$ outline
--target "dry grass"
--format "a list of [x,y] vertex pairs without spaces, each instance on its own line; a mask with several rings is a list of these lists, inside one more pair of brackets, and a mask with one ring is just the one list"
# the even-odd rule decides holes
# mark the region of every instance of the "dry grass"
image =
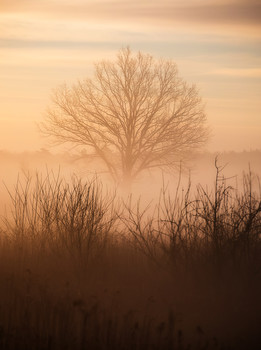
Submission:
[[49,172],[43,179],[40,175],[19,180],[14,190],[9,192],[12,199],[12,216],[4,217],[1,225],[0,258],[0,349],[141,349],[259,349],[260,343],[259,329],[261,309],[260,303],[261,287],[260,277],[261,269],[261,200],[260,193],[253,190],[256,179],[252,173],[244,175],[244,189],[240,192],[230,187],[222,177],[222,169],[216,164],[216,181],[212,192],[199,186],[196,195],[192,196],[190,187],[184,192],[178,190],[172,196],[165,189],[153,215],[136,203],[117,206],[114,194],[103,194],[101,186],[97,180],[87,182],[74,178],[70,184]]

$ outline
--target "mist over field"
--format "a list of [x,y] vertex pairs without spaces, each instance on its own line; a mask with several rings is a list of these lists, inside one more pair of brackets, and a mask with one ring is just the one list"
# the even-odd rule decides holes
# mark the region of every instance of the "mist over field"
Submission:
[[[177,169],[170,172],[159,170],[145,172],[139,176],[132,185],[131,194],[137,198],[141,197],[149,202],[152,201],[157,202],[158,198],[163,187],[167,187],[169,190],[174,192],[179,182],[181,182],[180,187],[186,189],[190,181],[194,191],[199,184],[206,188],[210,189],[214,186],[216,170],[215,165],[216,156],[218,161],[218,165],[223,168],[222,174],[228,183],[235,188],[242,189],[242,183],[243,173],[248,173],[250,169],[253,174],[258,175],[261,173],[261,151],[257,151],[231,152],[222,152],[211,153],[203,152],[196,154],[185,164],[177,162]],[[112,181],[109,173],[104,172],[102,164],[99,160],[80,154],[65,152],[58,153],[52,152],[43,149],[36,152],[29,152],[17,153],[5,151],[0,151],[1,175],[1,209],[6,205],[4,198],[7,200],[9,196],[7,190],[12,191],[18,179],[28,176],[34,176],[37,172],[43,176],[49,172],[55,175],[59,174],[68,181],[70,182],[72,177],[75,176],[84,180],[98,178],[103,184],[105,190],[116,190],[118,197],[125,196],[124,192],[120,185]]]

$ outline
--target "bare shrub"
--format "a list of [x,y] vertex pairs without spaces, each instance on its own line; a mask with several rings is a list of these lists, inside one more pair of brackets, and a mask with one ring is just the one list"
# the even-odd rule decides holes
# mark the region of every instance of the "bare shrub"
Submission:
[[148,215],[148,208],[141,210],[139,204],[132,206],[125,205],[126,214],[123,220],[130,235],[130,241],[148,257],[160,265],[170,265],[181,270],[194,268],[198,265],[207,264],[217,272],[221,269],[226,270],[228,266],[237,269],[242,266],[257,270],[257,266],[260,266],[260,255],[261,193],[253,190],[254,182],[259,183],[259,179],[250,172],[243,175],[243,191],[226,184],[229,181],[222,176],[223,167],[219,167],[216,159],[215,163],[216,171],[216,176],[213,190],[209,190],[200,185],[197,186],[196,194],[192,197],[190,181],[186,190],[180,188],[180,182],[174,195],[169,194],[165,187],[162,191],[162,195],[152,217]]
[[[36,175],[18,179],[14,192],[10,192],[12,203],[12,216],[5,218],[0,230],[0,283],[0,349],[7,349],[150,349],[260,349],[260,259],[261,254],[260,235],[260,193],[254,189],[259,180],[250,172],[243,176],[243,192],[228,185],[222,174],[222,168],[216,163],[216,177],[213,191],[199,185],[194,196],[190,182],[185,192],[179,185],[172,195],[164,185],[158,205],[154,208],[142,208],[142,202],[126,204],[123,213],[115,208],[114,197],[102,193],[102,188],[97,179],[86,182],[73,177],[69,184],[59,176],[49,173],[45,176]],[[111,238],[119,228],[123,233],[111,242]],[[121,218],[120,226],[116,218]]]
[[72,177],[70,183],[67,182],[61,178],[59,172],[56,176],[53,172],[47,172],[45,177],[39,174],[32,176],[28,175],[18,179],[13,193],[9,192],[12,202],[11,219],[4,218],[5,228],[5,232],[7,236],[21,246],[30,241],[33,247],[36,247],[58,251],[66,251],[86,258],[95,251],[99,247],[105,246],[115,221],[113,201],[114,203],[114,195],[102,195],[102,185],[95,179],[86,182],[76,177]]

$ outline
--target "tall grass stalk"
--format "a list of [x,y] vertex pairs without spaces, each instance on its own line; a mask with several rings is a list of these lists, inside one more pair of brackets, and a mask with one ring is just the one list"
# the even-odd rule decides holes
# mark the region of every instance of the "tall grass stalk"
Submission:
[[186,190],[181,189],[181,181],[172,195],[164,185],[158,204],[154,207],[142,207],[141,202],[118,205],[115,194],[106,193],[97,179],[84,181],[74,176],[69,183],[50,171],[44,176],[38,174],[18,179],[14,190],[9,190],[11,201],[11,214],[2,218],[0,230],[0,349],[6,350],[55,349],[135,350],[236,349],[259,349],[261,342],[259,329],[261,309],[260,301],[261,287],[261,196],[259,180],[250,172],[243,175],[243,191],[229,185],[229,179],[223,178],[222,169],[216,161],[216,177],[212,191],[200,185],[193,194],[190,181]]

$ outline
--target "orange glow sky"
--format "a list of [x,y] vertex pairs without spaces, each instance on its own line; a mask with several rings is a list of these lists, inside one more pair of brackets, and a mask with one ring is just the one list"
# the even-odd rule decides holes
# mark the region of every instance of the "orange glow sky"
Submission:
[[196,83],[205,103],[209,124],[212,129],[212,138],[206,148],[211,151],[261,149],[261,1],[249,0],[131,0],[0,0],[0,148],[13,151],[36,150],[47,146],[47,141],[39,136],[36,125],[42,119],[49,100],[52,89],[64,82],[70,83],[87,76],[91,74],[93,62],[106,58],[113,59],[119,49],[128,45],[131,49],[149,53],[158,58],[171,58],[177,63],[181,76],[191,83]]

